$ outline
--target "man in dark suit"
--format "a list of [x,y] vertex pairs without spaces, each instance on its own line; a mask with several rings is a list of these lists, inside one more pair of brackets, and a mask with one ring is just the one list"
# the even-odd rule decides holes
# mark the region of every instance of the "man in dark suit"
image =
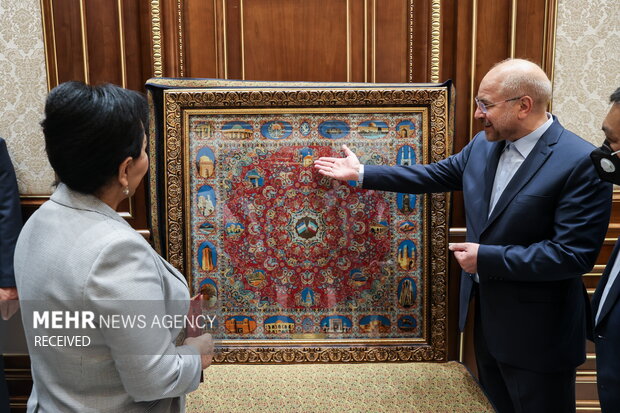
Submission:
[[[592,306],[594,318],[594,333],[592,338],[596,345],[597,385],[602,412],[620,412],[620,280],[618,276],[620,269],[620,239],[615,246],[607,266],[597,287],[592,300]],[[604,145],[593,153],[593,159],[602,178],[616,184],[620,184],[620,159],[615,152],[620,150],[620,87],[610,97],[612,106],[603,123],[603,128],[606,138]]]
[[575,412],[575,368],[585,360],[585,339],[590,307],[581,276],[592,268],[604,238],[610,216],[611,185],[600,180],[589,158],[593,146],[562,127],[557,118],[545,111],[551,96],[551,82],[539,66],[526,60],[511,59],[494,66],[481,81],[476,99],[477,108],[475,116],[485,127],[459,153],[437,163],[427,165],[393,166],[360,165],[356,156],[344,146],[346,158],[321,158],[314,163],[321,174],[337,179],[361,181],[364,188],[413,193],[463,191],[467,224],[467,242],[450,246],[463,270],[461,277],[459,328],[463,329],[471,296],[476,296],[474,343],[480,382],[499,412]]
[[[13,254],[22,223],[18,190],[14,170],[7,149],[5,141],[0,137],[0,315],[3,320],[8,320],[17,309],[18,297],[13,271]],[[5,381],[4,366],[2,355],[2,347],[0,344],[0,412],[9,412],[9,399]]]

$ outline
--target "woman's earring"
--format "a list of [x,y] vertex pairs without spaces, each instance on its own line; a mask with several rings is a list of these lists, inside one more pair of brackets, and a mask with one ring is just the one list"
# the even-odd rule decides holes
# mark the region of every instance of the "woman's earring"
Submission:
[[130,190],[129,192],[129,188],[127,185],[124,189],[123,187],[123,193],[125,196],[129,196]]

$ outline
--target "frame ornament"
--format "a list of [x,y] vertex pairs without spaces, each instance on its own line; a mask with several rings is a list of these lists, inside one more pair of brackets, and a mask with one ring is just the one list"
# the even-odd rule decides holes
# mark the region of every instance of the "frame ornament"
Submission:
[[[427,163],[442,160],[451,154],[453,138],[453,90],[450,83],[439,85],[395,84],[346,84],[250,82],[196,80],[153,79],[147,83],[151,112],[150,139],[151,162],[149,173],[152,228],[156,249],[189,279],[190,286],[197,289],[192,270],[196,266],[195,245],[192,240],[192,219],[196,187],[191,184],[191,171],[195,150],[190,141],[190,119],[212,116],[249,116],[265,114],[327,114],[331,117],[357,113],[377,114],[408,113],[419,114],[423,120],[422,162]],[[390,337],[359,334],[356,338],[327,338],[309,334],[294,334],[284,339],[265,337],[246,339],[232,339],[226,336],[221,342],[214,360],[219,363],[293,363],[447,361],[448,239],[448,217],[450,194],[438,193],[422,196],[423,245],[421,306],[420,335],[415,337]],[[324,140],[326,146],[333,147],[341,142]]]

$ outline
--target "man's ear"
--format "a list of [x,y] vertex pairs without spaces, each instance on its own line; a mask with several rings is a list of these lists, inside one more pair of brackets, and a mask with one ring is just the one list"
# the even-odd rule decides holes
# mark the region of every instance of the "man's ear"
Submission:
[[128,178],[128,171],[130,166],[132,162],[132,157],[128,156],[119,166],[118,171],[118,181],[123,188],[124,188],[128,187],[129,183]]
[[519,108],[519,118],[523,118],[528,115],[532,112],[534,103],[533,99],[529,96],[526,95],[521,98],[519,102],[520,107]]

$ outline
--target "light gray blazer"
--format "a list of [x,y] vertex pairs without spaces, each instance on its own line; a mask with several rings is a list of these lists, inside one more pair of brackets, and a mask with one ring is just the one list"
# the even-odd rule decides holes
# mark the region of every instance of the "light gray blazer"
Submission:
[[142,236],[132,229],[115,211],[95,197],[77,193],[61,183],[48,202],[44,203],[28,220],[19,237],[15,252],[15,274],[31,361],[34,386],[28,404],[28,412],[171,412],[184,411],[184,395],[198,388],[201,369],[199,353],[189,346],[174,346],[181,329],[176,326],[161,329],[135,328],[107,328],[99,324],[88,332],[92,340],[89,347],[43,347],[35,345],[35,336],[68,334],[66,330],[34,328],[32,317],[34,310],[43,308],[77,311],[91,311],[97,314],[148,312],[148,315],[186,315],[189,305],[188,286],[183,276],[155,252]]

